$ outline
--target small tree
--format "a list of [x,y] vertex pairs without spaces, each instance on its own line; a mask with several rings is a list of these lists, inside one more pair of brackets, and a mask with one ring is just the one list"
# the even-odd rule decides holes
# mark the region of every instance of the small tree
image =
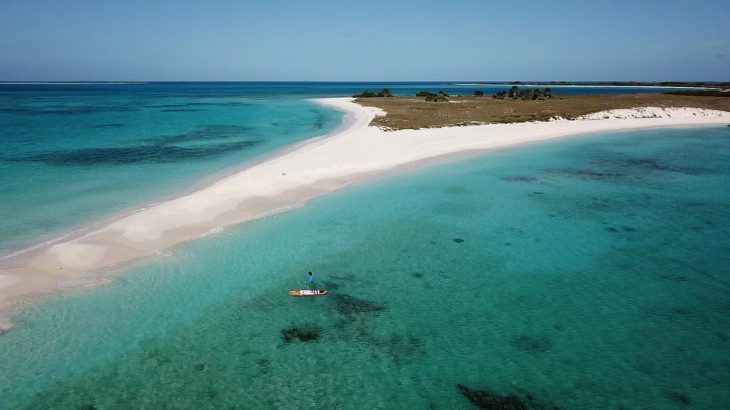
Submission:
[[516,99],[518,95],[518,87],[515,85],[513,85],[510,90],[509,95],[510,98]]
[[353,93],[353,97],[356,98],[369,98],[378,96],[375,93],[368,90],[365,90],[365,91],[359,94],[355,93]]
[[545,98],[548,99],[552,98],[552,91],[550,87],[546,87],[548,88],[545,88],[544,93]]
[[478,97],[482,97],[484,96],[484,92],[481,90],[477,90],[474,92],[474,96]]
[[353,97],[356,98],[363,98],[384,97],[392,97],[392,95],[388,89],[383,89],[383,90],[377,93],[367,90],[359,94],[355,93],[353,93]]
[[439,91],[439,93],[435,95],[430,95],[426,96],[425,101],[430,102],[447,102],[449,101],[448,94],[444,93],[443,91]]

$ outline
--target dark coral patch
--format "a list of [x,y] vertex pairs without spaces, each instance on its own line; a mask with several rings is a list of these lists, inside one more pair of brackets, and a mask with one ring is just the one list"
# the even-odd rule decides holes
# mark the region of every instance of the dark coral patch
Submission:
[[238,141],[236,142],[194,147],[182,147],[171,145],[146,145],[131,147],[93,148],[45,153],[25,158],[24,160],[43,162],[50,165],[86,165],[109,164],[127,164],[141,162],[148,162],[165,163],[219,157],[229,152],[247,149],[257,145],[260,141]]
[[682,393],[678,392],[670,392],[668,395],[669,399],[673,401],[684,405],[689,406],[691,405],[691,401],[689,397],[686,395]]
[[265,358],[260,358],[262,359],[257,360],[257,365],[261,374],[268,374],[271,362],[270,360]]
[[423,272],[415,272],[411,273],[412,276],[416,278],[421,278],[425,275],[424,274]]
[[[73,150],[46,152],[26,157],[15,161],[26,161],[43,162],[50,165],[86,165],[109,164],[125,164],[143,162],[165,163],[218,157],[231,152],[252,148],[262,142],[250,138],[250,128],[230,125],[209,125],[200,129],[180,134],[163,136],[143,140],[143,144],[126,147],[89,148]],[[219,142],[223,139],[235,139],[230,142]],[[187,142],[187,146],[175,145]]]
[[282,337],[284,341],[288,343],[297,340],[305,342],[315,341],[315,340],[319,339],[321,332],[321,328],[317,326],[310,326],[298,327],[294,326],[282,330]]
[[98,124],[90,126],[92,128],[117,128],[125,126],[123,125],[125,124],[117,123],[110,123],[108,124]]
[[627,163],[632,166],[640,167],[644,169],[673,172],[690,175],[694,175],[712,173],[710,170],[701,168],[691,167],[682,167],[669,165],[652,159],[640,158],[642,159],[636,159],[628,160]]
[[624,177],[624,174],[618,173],[612,173],[600,172],[583,169],[550,169],[546,172],[561,174],[567,176],[587,180],[603,180],[620,178]]
[[614,233],[619,231],[615,228],[610,226],[605,228],[606,231]]
[[413,357],[423,356],[425,355],[425,351],[423,347],[423,341],[413,336],[403,336],[400,334],[392,334],[384,340],[376,342],[377,345],[381,345],[394,362],[394,363],[399,364]]
[[540,183],[539,179],[535,177],[527,176],[508,176],[500,178],[502,179],[502,180],[510,182],[531,183]]
[[480,409],[497,410],[526,410],[529,408],[527,403],[524,402],[514,395],[501,396],[487,391],[478,390],[474,390],[462,384],[457,384],[457,388],[461,394],[465,396],[469,401]]
[[552,346],[552,342],[548,338],[543,336],[538,336],[522,335],[512,339],[511,343],[516,349],[533,353],[543,353],[551,350]]
[[56,115],[71,116],[110,112],[128,112],[137,111],[137,108],[129,106],[74,106],[76,107],[40,109],[22,108],[0,108],[0,112],[4,112],[21,115]]
[[453,241],[457,243],[463,243],[464,241],[464,239],[460,238],[454,238]]
[[212,140],[228,139],[238,137],[250,135],[253,131],[253,127],[248,127],[232,125],[207,125],[198,129],[182,133],[170,135],[166,135],[144,140],[146,142],[161,145],[168,145],[191,142],[204,142]]
[[385,310],[385,307],[370,301],[339,293],[332,297],[336,304],[339,313],[346,315],[351,315],[355,314],[376,312]]
[[325,288],[326,289],[333,290],[338,289],[338,284],[334,282],[326,281],[324,281],[322,282]]

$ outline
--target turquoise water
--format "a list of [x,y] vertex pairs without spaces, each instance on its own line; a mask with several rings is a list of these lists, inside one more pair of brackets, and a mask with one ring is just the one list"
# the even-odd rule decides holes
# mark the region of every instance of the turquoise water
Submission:
[[100,218],[180,193],[204,177],[242,167],[254,159],[284,146],[332,131],[341,124],[342,113],[313,104],[303,98],[251,93],[230,94],[214,90],[203,95],[197,90],[180,90],[176,93],[162,92],[152,87],[137,89],[119,86],[110,89],[89,87],[78,89],[34,89],[2,92],[7,86],[0,85],[0,215],[0,254],[33,243]]
[[[17,84],[0,82],[0,216],[0,255],[50,239],[96,220],[179,194],[193,185],[245,166],[252,160],[284,146],[332,131],[341,124],[342,114],[308,102],[311,97],[346,96],[368,89],[390,88],[397,95],[412,95],[421,90],[445,90],[452,94],[472,94],[476,87],[492,93],[510,86],[476,86],[451,83],[153,83],[110,84],[100,83],[43,83]],[[570,87],[555,86],[554,94],[657,92],[665,89]]]
[[[0,337],[0,408],[369,408],[471,408],[457,385],[502,396],[511,394],[535,407],[586,408],[730,408],[730,277],[726,266],[730,266],[730,129],[714,127],[657,130],[587,137],[493,152],[481,157],[344,189],[291,212],[256,221],[176,248],[169,256],[124,271],[113,284],[87,292],[58,296],[30,307],[17,318],[17,326]],[[322,298],[290,298],[285,292],[301,286],[309,269],[333,293]]]

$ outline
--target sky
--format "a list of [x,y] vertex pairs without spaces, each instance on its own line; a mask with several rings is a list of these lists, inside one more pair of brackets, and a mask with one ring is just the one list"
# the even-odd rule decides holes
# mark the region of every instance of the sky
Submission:
[[587,1],[508,1],[476,0],[422,1],[341,0],[179,1],[95,0],[0,0],[0,80],[97,81],[111,80],[162,81],[420,81],[468,80],[671,81],[730,81],[730,0],[660,1],[639,0]]

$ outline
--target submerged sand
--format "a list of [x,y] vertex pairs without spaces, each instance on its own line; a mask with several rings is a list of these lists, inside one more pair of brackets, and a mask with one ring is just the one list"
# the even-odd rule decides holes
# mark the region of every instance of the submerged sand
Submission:
[[[458,154],[510,146],[588,133],[656,127],[725,124],[730,122],[730,112],[688,108],[646,108],[595,113],[576,120],[559,120],[535,123],[499,124],[414,130],[385,131],[368,125],[375,116],[384,114],[380,109],[357,105],[349,98],[327,98],[316,102],[347,112],[347,126],[331,136],[315,139],[248,168],[195,192],[139,210],[78,234],[0,260],[0,309],[6,310],[26,298],[84,284],[88,274],[101,272],[144,258],[156,255],[177,244],[209,234],[229,225],[259,218],[299,206],[308,200],[352,183],[426,161],[434,161]],[[9,322],[0,320],[0,327],[8,326]]]

